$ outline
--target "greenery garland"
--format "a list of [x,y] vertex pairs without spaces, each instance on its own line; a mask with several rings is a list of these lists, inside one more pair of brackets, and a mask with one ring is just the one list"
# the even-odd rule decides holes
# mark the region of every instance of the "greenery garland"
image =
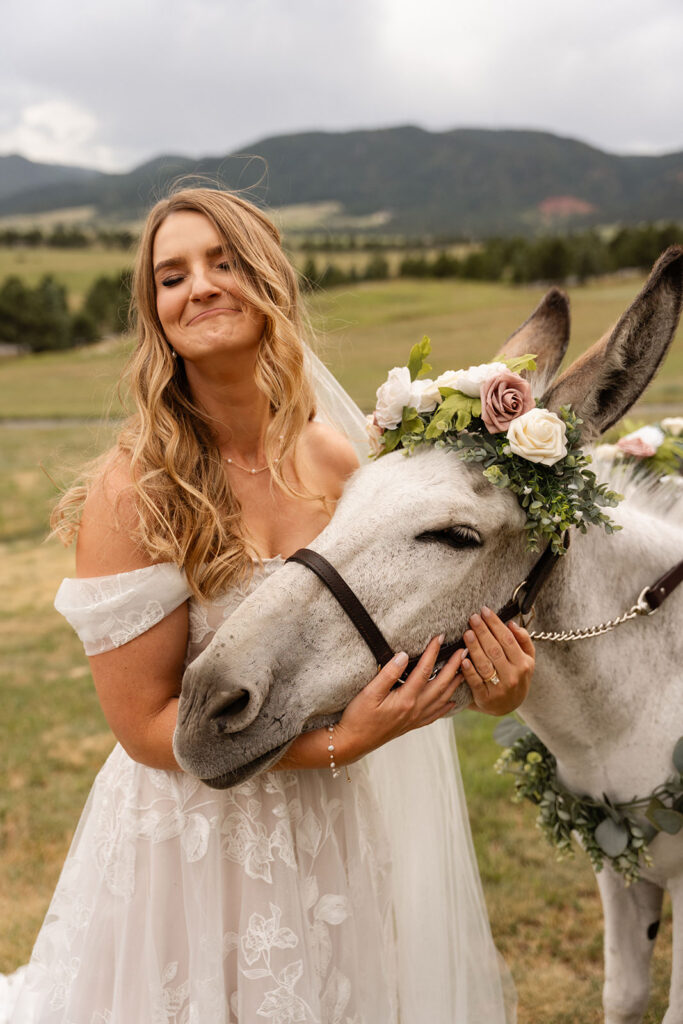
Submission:
[[616,872],[624,876],[627,885],[640,879],[641,861],[648,866],[652,863],[647,847],[658,833],[677,834],[683,827],[683,736],[678,740],[673,753],[674,774],[647,797],[635,797],[628,802],[614,803],[603,793],[603,801],[572,793],[558,780],[556,759],[535,733],[515,719],[509,718],[500,722],[494,733],[495,740],[505,748],[495,766],[496,772],[514,775],[514,801],[529,800],[538,807],[537,826],[557,851],[558,859],[573,855],[572,832],[578,836],[596,871],[601,871],[606,857]]

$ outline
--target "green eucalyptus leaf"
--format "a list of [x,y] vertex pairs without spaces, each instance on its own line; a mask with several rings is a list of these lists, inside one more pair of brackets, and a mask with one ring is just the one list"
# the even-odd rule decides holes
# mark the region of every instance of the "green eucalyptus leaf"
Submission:
[[655,797],[653,797],[645,810],[645,815],[650,822],[659,830],[659,828],[653,815],[655,811],[666,809],[662,801]]
[[683,775],[683,736],[680,737],[675,746],[673,754],[673,763],[680,775]]
[[408,362],[408,367],[410,374],[411,380],[417,379],[420,374],[428,371],[432,367],[424,362],[431,350],[431,343],[429,337],[425,335],[420,342],[415,344],[411,349]]
[[683,814],[676,810],[664,807],[655,807],[648,815],[649,818],[656,827],[667,834],[676,835],[683,827]]
[[606,817],[597,827],[594,834],[596,842],[602,851],[609,857],[618,857],[625,851],[628,845],[629,835],[627,828],[621,823],[613,820],[611,817]]

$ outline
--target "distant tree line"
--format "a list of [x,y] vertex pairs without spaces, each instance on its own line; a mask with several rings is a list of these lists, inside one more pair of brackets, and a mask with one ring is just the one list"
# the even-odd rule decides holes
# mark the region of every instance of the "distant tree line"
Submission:
[[0,247],[27,247],[34,248],[44,246],[68,249],[77,249],[88,248],[98,243],[108,249],[131,250],[138,236],[128,229],[86,229],[73,225],[58,224],[50,230],[34,227],[23,229],[12,227],[4,227],[0,229]]
[[416,250],[467,244],[473,240],[462,236],[452,235],[413,237],[402,235],[361,236],[354,234],[334,234],[307,236],[297,242],[297,248],[306,253],[354,252],[361,251],[393,251],[403,249]]
[[[636,228],[622,228],[607,239],[595,230],[567,236],[549,236],[536,239],[515,238],[491,239],[459,257],[443,249],[432,257],[418,251],[407,254],[398,265],[398,276],[412,278],[460,278],[470,280],[497,281],[518,284],[546,281],[561,283],[572,280],[581,283],[590,278],[627,269],[648,269],[666,247],[673,244],[683,244],[683,227],[675,224],[661,226],[649,225]],[[388,263],[382,255],[375,255],[369,259],[363,271],[353,267],[348,271],[331,262],[320,265],[312,255],[308,257],[302,270],[305,288],[332,287],[361,280],[376,280],[390,276]]]
[[66,288],[50,275],[46,275],[35,287],[30,287],[16,274],[6,278],[0,287],[0,343],[14,345],[31,352],[55,351],[92,343],[109,334],[123,332],[126,327],[130,303],[130,273],[126,271],[115,277],[102,276],[96,279],[87,293],[80,309],[74,313],[69,310]]
[[[672,225],[620,229],[608,239],[593,231],[562,237],[492,239],[462,256],[456,256],[444,249],[432,256],[420,251],[407,252],[398,266],[398,276],[409,278],[452,278],[520,284],[539,281],[564,282],[570,280],[581,282],[589,278],[629,268],[648,269],[667,246],[683,242],[683,227]],[[0,342],[35,352],[64,349],[92,343],[107,335],[121,333],[127,326],[130,302],[130,272],[125,271],[118,275],[98,277],[90,287],[77,312],[70,311],[66,288],[49,275],[32,288],[16,275],[6,278],[0,286]],[[391,275],[391,265],[381,250],[370,252],[363,268],[352,266],[347,270],[331,262],[319,263],[312,253],[308,255],[300,274],[304,289],[327,288],[364,281],[387,280]]]

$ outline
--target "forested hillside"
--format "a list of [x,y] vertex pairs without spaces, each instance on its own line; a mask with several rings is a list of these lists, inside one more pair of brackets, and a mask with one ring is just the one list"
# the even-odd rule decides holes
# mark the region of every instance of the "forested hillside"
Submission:
[[117,220],[139,217],[154,199],[165,193],[170,183],[184,175],[202,175],[233,188],[249,189],[254,200],[279,208],[300,204],[321,204],[320,227],[329,230],[361,229],[416,235],[426,233],[471,238],[559,230],[603,224],[683,220],[683,152],[653,157],[611,155],[581,142],[541,132],[462,129],[438,133],[411,126],[371,131],[301,133],[262,140],[237,153],[196,160],[177,155],[161,156],[125,174],[86,173],[39,186],[27,173],[26,187],[9,195],[3,183],[8,172],[7,158],[0,158],[0,216],[90,206],[95,217]]

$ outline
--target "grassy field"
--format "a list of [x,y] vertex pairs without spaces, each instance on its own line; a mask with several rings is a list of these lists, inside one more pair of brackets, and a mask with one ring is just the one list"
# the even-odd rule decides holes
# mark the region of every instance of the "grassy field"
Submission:
[[57,249],[47,246],[35,247],[0,247],[0,282],[12,274],[18,275],[30,286],[34,286],[45,274],[50,274],[67,287],[72,308],[78,307],[92,282],[101,275],[113,276],[132,265],[132,255],[118,250],[94,246],[86,249]]
[[[113,407],[110,399],[127,347],[122,343],[63,355],[26,357],[0,362],[0,410],[3,417],[49,421],[0,426],[0,548],[5,580],[0,608],[2,715],[0,719],[0,897],[0,971],[10,970],[27,959],[92,780],[113,742],[99,708],[79,641],[51,606],[59,579],[73,572],[72,554],[54,542],[43,543],[49,506],[56,493],[50,477],[63,486],[77,464],[109,445],[115,425],[96,422]],[[535,830],[533,808],[510,803],[511,784],[491,770],[498,751],[491,737],[494,721],[466,712],[456,724],[473,829],[494,935],[516,979],[520,1001],[519,1024],[596,1024],[601,1020],[602,932],[599,896],[587,861],[582,855],[559,864]],[[326,332],[325,355],[356,399],[369,409],[376,386],[391,365],[404,362],[410,345],[425,332],[433,337],[436,370],[484,360],[525,317],[541,295],[539,290],[433,282],[387,282],[317,296],[311,306],[315,325]],[[573,294],[575,351],[598,337],[630,301],[640,282],[622,279],[578,290]],[[671,925],[668,908],[659,938],[648,1024],[660,1020],[665,1008],[670,967]],[[649,399],[679,411],[683,405],[683,347],[681,337]]]
[[[432,338],[434,372],[487,360],[526,318],[545,292],[540,288],[517,288],[487,283],[399,280],[364,284],[314,295],[310,301],[311,322],[320,342],[320,353],[363,409],[373,408],[375,390],[392,365],[405,362],[411,346],[426,333]],[[116,395],[116,383],[130,344],[109,342],[63,354],[49,353],[0,361],[0,419],[29,416],[55,418],[118,416],[122,411]],[[575,357],[609,328],[634,298],[642,282],[640,278],[618,278],[571,290],[572,338],[568,359]],[[665,367],[647,392],[646,407],[683,405],[683,332],[680,328]]]

